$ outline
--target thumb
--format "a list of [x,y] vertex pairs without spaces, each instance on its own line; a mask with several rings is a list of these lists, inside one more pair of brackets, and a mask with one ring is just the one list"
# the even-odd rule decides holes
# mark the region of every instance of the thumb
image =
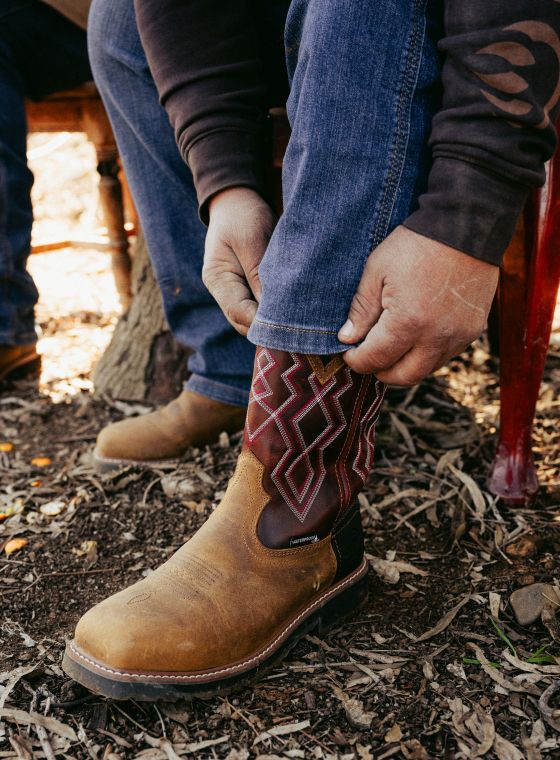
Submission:
[[260,260],[251,266],[245,266],[244,269],[245,276],[250,288],[257,302],[260,302],[262,294],[262,288],[259,276],[259,266]]
[[351,304],[347,320],[338,333],[338,338],[342,343],[352,344],[362,341],[377,322],[383,310],[382,303],[382,279],[378,276],[377,267],[375,263],[375,254],[371,254],[367,261],[356,293]]

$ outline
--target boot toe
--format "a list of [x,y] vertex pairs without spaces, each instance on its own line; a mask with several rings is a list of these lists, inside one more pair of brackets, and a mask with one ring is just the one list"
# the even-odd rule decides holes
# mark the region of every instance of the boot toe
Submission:
[[178,611],[176,598],[165,594],[161,596],[149,586],[148,581],[143,581],[107,599],[89,610],[79,621],[75,631],[74,644],[81,655],[108,669],[138,673],[161,672],[185,672],[204,667],[212,667],[221,664],[219,655],[221,632],[216,629],[214,637],[208,627],[208,609],[203,612],[192,608]]
[[74,643],[82,655],[89,658],[106,667],[121,670],[139,670],[142,664],[138,657],[139,652],[145,649],[141,627],[132,625],[129,620],[125,620],[119,605],[114,602],[113,596],[88,611],[79,621],[75,632]]
[[154,425],[150,415],[143,416],[126,419],[110,424],[99,433],[96,444],[94,457],[99,460],[106,460],[125,463],[146,462],[168,457],[169,446],[166,437]]
[[95,449],[97,455],[102,458],[120,458],[123,453],[122,440],[123,436],[121,432],[122,425],[120,421],[109,425],[101,430],[97,437]]

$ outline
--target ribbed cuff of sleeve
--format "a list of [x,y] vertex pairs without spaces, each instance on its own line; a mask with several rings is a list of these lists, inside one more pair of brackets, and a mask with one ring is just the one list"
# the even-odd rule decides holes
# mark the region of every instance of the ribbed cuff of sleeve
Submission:
[[240,131],[223,131],[211,133],[201,138],[191,146],[185,158],[192,172],[198,200],[200,217],[204,224],[208,224],[208,200],[218,192],[231,187],[250,187],[267,200],[268,192],[264,169],[262,139],[260,135]]
[[517,220],[529,195],[530,188],[508,180],[482,168],[477,165],[450,158],[439,157],[435,160],[429,176],[427,192],[419,198],[419,208],[403,223],[407,228],[452,247],[483,261],[499,266],[513,234]]

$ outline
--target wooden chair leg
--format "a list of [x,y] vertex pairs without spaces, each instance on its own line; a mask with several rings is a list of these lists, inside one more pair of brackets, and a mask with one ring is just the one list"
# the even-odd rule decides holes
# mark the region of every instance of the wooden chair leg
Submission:
[[530,201],[506,256],[501,276],[499,299],[500,325],[500,375],[501,401],[499,441],[488,484],[490,491],[513,505],[531,504],[536,497],[538,486],[532,451],[532,435],[534,414],[548,349],[560,277],[560,154],[558,152],[548,167],[546,186]]
[[111,252],[112,269],[119,298],[124,309],[128,308],[132,297],[131,286],[131,262],[127,235],[125,229],[124,209],[122,189],[119,178],[120,168],[116,151],[113,156],[108,157],[106,149],[102,158],[98,161],[97,169],[100,176],[99,190],[101,203],[108,232]]

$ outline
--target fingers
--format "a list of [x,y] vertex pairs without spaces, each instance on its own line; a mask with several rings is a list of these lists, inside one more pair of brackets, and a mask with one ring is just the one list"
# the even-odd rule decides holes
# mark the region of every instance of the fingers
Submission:
[[373,326],[360,345],[345,352],[344,359],[350,368],[361,374],[375,374],[380,378],[380,373],[391,368],[395,364],[413,347],[413,333],[409,330],[400,328],[398,323],[389,311],[383,311],[377,323]]
[[377,276],[374,253],[368,259],[360,282],[349,311],[347,320],[339,332],[338,337],[342,343],[353,344],[363,340],[382,314],[382,280]]
[[251,259],[256,259],[254,264],[246,264],[243,268],[246,279],[252,293],[257,301],[260,302],[262,294],[262,288],[259,276],[258,267],[266,249],[266,244],[261,251],[258,251],[256,257],[252,255]]
[[219,271],[211,270],[203,270],[203,281],[210,292],[217,302],[227,319],[240,334],[246,335],[255,316],[258,304],[255,300],[242,271]]
[[223,279],[218,288],[216,288],[213,294],[216,299],[226,318],[232,325],[235,329],[243,335],[246,335],[251,325],[256,313],[258,304],[254,299],[251,292],[243,279],[228,273]]
[[422,347],[415,347],[405,355],[389,369],[380,371],[376,375],[377,378],[386,384],[407,387],[416,385],[446,361],[447,356],[435,350]]

